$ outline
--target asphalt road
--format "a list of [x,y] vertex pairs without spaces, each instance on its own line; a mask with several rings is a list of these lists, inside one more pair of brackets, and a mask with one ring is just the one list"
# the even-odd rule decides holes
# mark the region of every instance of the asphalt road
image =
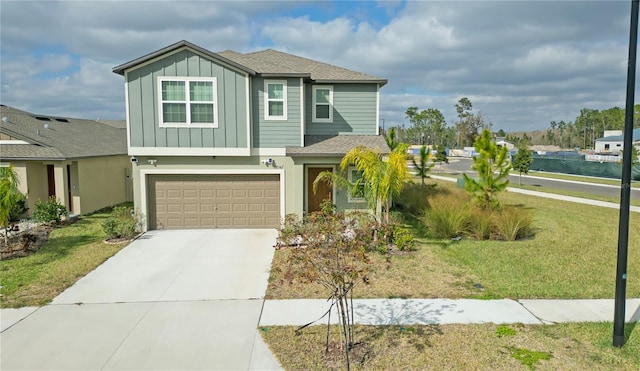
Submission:
[[[563,190],[567,190],[589,194],[613,197],[620,197],[620,186],[616,185],[604,185],[589,183],[578,182],[558,180],[523,175],[521,179],[522,185],[527,185],[536,187]],[[472,174],[475,173],[471,170],[472,160],[464,158],[449,158],[450,163],[441,165],[440,169],[432,169],[433,174],[437,174],[438,172],[459,174],[464,173]],[[632,188],[631,193],[631,198],[635,200],[640,200],[640,189]],[[518,184],[519,174],[510,175],[510,180],[512,184]]]

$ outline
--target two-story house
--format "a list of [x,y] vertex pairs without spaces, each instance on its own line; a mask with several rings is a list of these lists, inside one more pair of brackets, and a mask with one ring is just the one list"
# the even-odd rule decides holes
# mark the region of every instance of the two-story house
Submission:
[[[390,150],[378,132],[379,112],[379,91],[387,80],[274,50],[267,50],[245,54],[229,51],[215,53],[188,42],[182,41],[116,67],[112,71],[125,76],[125,86],[128,151],[133,163],[134,203],[148,229],[225,228],[278,228],[285,214],[317,211],[322,200],[328,198],[342,210],[367,208],[364,200],[352,198],[346,191],[322,183],[314,194],[312,182],[322,170],[337,171],[339,162],[347,151],[361,144],[386,153]],[[355,170],[349,170],[348,177],[359,176]]]

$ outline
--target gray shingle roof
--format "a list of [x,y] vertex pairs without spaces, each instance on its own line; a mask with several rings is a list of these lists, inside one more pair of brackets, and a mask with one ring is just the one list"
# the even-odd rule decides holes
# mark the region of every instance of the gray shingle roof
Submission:
[[272,63],[268,61],[248,55],[229,50],[216,53],[216,54],[224,57],[237,63],[245,66],[253,70],[262,75],[296,76],[305,77],[310,77],[310,72],[302,72],[298,70],[284,66]]
[[270,49],[244,54],[229,50],[215,53],[184,40],[120,65],[113,68],[113,72],[123,75],[125,70],[132,68],[168,53],[186,47],[212,59],[222,62],[253,75],[260,75],[270,77],[304,77],[320,83],[375,83],[383,85],[387,83],[387,80],[322,62],[309,59]]
[[342,135],[336,136],[314,135],[305,135],[305,147],[286,147],[286,154],[293,157],[298,156],[343,156],[352,149],[359,146],[364,146],[378,151],[382,153],[389,153],[390,150],[383,136],[379,135]]
[[[271,49],[245,54],[260,60],[301,72],[306,72],[311,74],[311,79],[320,82],[364,82],[379,83],[382,85],[386,84],[387,80],[329,64],[309,59],[278,51]],[[260,72],[260,70],[255,71]]]
[[114,127],[115,123],[107,124],[98,121],[34,114],[3,105],[0,108],[0,115],[3,119],[0,123],[0,132],[11,137],[24,141],[30,144],[12,144],[2,145],[0,152],[0,159],[63,159],[127,154],[126,129]]

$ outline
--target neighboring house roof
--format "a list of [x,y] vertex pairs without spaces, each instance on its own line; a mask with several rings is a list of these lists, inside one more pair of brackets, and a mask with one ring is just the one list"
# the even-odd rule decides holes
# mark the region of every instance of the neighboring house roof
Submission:
[[234,67],[251,75],[259,75],[267,77],[304,77],[320,83],[377,83],[382,85],[386,84],[388,80],[325,63],[274,50],[270,49],[244,54],[229,50],[215,53],[184,40],[120,65],[113,68],[113,72],[124,75],[124,71],[184,47],[190,48],[201,54]]
[[316,135],[305,135],[305,147],[286,147],[286,154],[293,157],[298,156],[343,156],[352,149],[359,146],[364,146],[378,151],[381,153],[389,153],[390,150],[383,136],[379,135],[340,135],[336,136]]
[[0,133],[25,142],[28,144],[3,144],[0,153],[0,159],[7,160],[11,159],[15,160],[42,159],[56,160],[74,158],[119,155],[127,154],[126,127],[124,120],[120,121],[110,120],[106,123],[99,121],[35,114],[20,110],[0,104],[0,116],[2,120],[0,124]]
[[[614,136],[609,136],[601,138],[596,139],[596,141],[616,142],[620,141],[621,142],[623,141],[624,137],[623,135],[612,135]],[[633,129],[632,140],[634,142],[640,141],[640,128]]]

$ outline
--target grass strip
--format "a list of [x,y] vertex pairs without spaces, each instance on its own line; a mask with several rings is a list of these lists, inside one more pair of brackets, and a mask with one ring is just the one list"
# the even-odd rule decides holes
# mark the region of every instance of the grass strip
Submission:
[[123,248],[128,243],[116,244],[107,244],[103,242],[105,235],[100,224],[110,215],[108,211],[101,211],[91,215],[80,217],[78,221],[52,231],[47,242],[36,252],[28,256],[4,261],[0,261],[0,273],[2,277],[2,285],[0,301],[0,307],[5,308],[9,307],[40,306],[47,304],[56,296]]
[[[621,349],[611,346],[612,323],[568,323],[553,325],[501,325],[489,324],[410,326],[356,326],[356,341],[360,342],[351,353],[352,369],[359,370],[405,369],[410,370],[482,370],[527,370],[536,368],[554,370],[637,370],[640,363],[640,334],[630,323],[627,330],[627,344]],[[325,352],[326,326],[311,326],[296,334],[293,327],[262,327],[261,334],[284,368],[288,370],[306,370],[345,369],[344,356],[335,342],[330,343],[329,352]],[[515,333],[511,336],[500,336],[499,328],[509,327]],[[332,326],[331,340],[338,342],[339,337],[337,326]]]

